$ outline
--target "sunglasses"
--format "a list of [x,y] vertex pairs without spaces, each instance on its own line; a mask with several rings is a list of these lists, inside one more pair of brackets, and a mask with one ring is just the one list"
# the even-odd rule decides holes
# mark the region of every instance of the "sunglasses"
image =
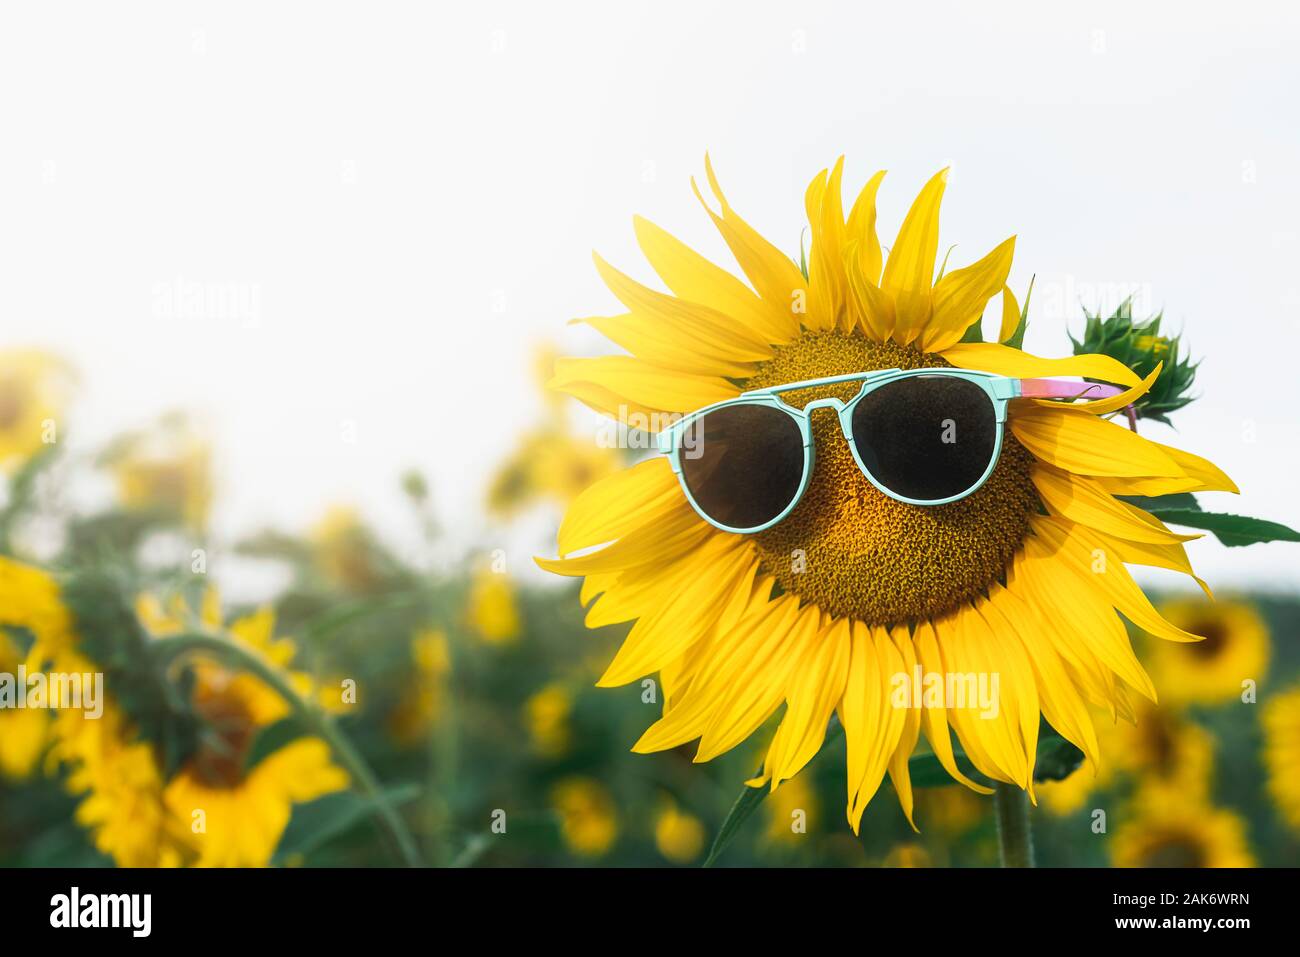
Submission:
[[[659,451],[667,455],[689,503],[700,516],[720,530],[745,534],[760,532],[780,522],[795,508],[809,485],[815,460],[810,416],[818,409],[832,409],[838,414],[841,430],[857,465],[872,485],[889,497],[916,506],[938,506],[963,499],[979,489],[995,469],[1002,446],[1008,400],[1020,397],[1075,399],[1110,397],[1122,391],[1114,386],[1043,379],[1019,379],[980,371],[932,368],[911,370],[889,369],[814,379],[749,391],[690,413],[658,434]],[[847,402],[832,397],[815,399],[798,409],[782,401],[781,393],[861,381],[859,393]]]

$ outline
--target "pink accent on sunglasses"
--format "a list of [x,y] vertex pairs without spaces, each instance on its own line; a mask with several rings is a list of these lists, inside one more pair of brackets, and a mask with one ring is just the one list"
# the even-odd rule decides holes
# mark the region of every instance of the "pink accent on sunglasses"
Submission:
[[1029,378],[1020,380],[1022,397],[1066,399],[1074,399],[1081,398],[1091,400],[1113,397],[1123,392],[1122,388],[1113,385],[1066,381],[1046,378]]
[[[1091,400],[1109,398],[1120,394],[1125,390],[1115,385],[1075,382],[1043,378],[1020,379],[1021,397],[1061,399],[1071,400],[1080,398]],[[1131,428],[1136,429],[1136,412],[1132,404],[1124,406],[1124,412]]]

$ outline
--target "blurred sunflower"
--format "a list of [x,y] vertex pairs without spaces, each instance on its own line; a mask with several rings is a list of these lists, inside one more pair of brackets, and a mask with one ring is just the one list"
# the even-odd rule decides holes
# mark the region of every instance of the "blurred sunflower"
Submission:
[[910,842],[896,845],[887,853],[882,863],[882,867],[911,869],[916,868],[928,868],[933,866],[933,860],[928,850],[920,844]]
[[507,644],[518,638],[521,628],[521,618],[516,599],[514,588],[506,575],[484,570],[475,576],[469,590],[466,617],[469,629],[489,644]]
[[71,376],[69,367],[55,356],[35,349],[0,349],[0,473],[11,473],[39,451],[58,440],[57,425],[68,399]]
[[57,741],[52,757],[68,770],[66,786],[69,793],[83,796],[74,814],[78,824],[89,831],[93,845],[121,867],[171,867],[194,860],[194,850],[187,825],[170,813],[164,801],[164,781],[152,745],[140,740],[116,705],[108,704],[99,720],[87,720],[77,711],[60,712],[56,719]]
[[1294,687],[1286,692],[1272,697],[1265,706],[1262,716],[1264,735],[1264,763],[1268,777],[1268,790],[1283,818],[1293,829],[1300,832],[1300,687]]
[[[1095,764],[1098,749],[1087,703],[1128,716],[1132,691],[1154,699],[1156,690],[1134,654],[1119,612],[1150,633],[1179,642],[1197,637],[1160,617],[1124,566],[1128,563],[1191,571],[1181,536],[1118,496],[1237,488],[1217,467],[1202,458],[1150,441],[1105,418],[1130,404],[1154,384],[1104,354],[1045,360],[1005,344],[971,341],[990,297],[1002,292],[1001,341],[1011,340],[1023,317],[1006,284],[1014,244],[1010,238],[973,265],[934,277],[945,170],[927,183],[907,214],[886,261],[876,233],[875,195],[883,174],[873,176],[845,218],[841,202],[842,160],[813,179],[805,198],[813,238],[806,273],[735,214],[708,167],[708,181],[720,211],[703,204],[749,280],[748,286],[645,220],[634,221],[641,248],[672,294],[648,289],[596,258],[597,270],[628,312],[585,321],[633,354],[558,360],[553,385],[607,415],[663,428],[676,417],[750,389],[867,370],[957,367],[1023,378],[1076,375],[1124,385],[1120,395],[1072,405],[1033,397],[1014,400],[998,465],[979,491],[951,504],[921,508],[885,496],[862,475],[832,415],[813,421],[817,471],[801,501],[781,523],[751,536],[721,532],[694,513],[662,455],[600,481],[574,501],[558,533],[559,560],[538,560],[543,569],[586,579],[581,592],[589,626],[637,622],[599,684],[616,687],[657,671],[665,694],[664,715],[636,744],[635,751],[657,751],[700,739],[696,761],[708,761],[746,739],[784,704],[785,712],[757,783],[789,780],[819,751],[830,715],[837,710],[847,733],[847,815],[854,829],[887,772],[910,819],[913,799],[906,761],[922,732],[952,777],[980,791],[955,764],[951,730],[980,773],[1031,789],[1040,713]],[[1000,674],[1001,708],[989,721],[970,708],[891,707],[891,680],[918,667],[933,674]],[[853,383],[785,394],[787,403],[857,394]]]
[[129,437],[107,452],[106,461],[116,481],[119,499],[126,509],[141,512],[153,512],[181,521],[193,531],[202,532],[207,524],[213,496],[211,453],[210,445],[183,416],[173,415],[164,418],[156,429]]
[[[203,658],[193,664],[192,704],[209,730],[200,736],[198,749],[166,784],[162,795],[168,811],[191,828],[198,866],[263,866],[270,862],[291,815],[292,806],[348,787],[348,774],[332,763],[329,746],[320,738],[302,737],[283,745],[250,766],[259,732],[289,716],[290,706],[281,695],[255,676]],[[321,694],[311,676],[290,670],[296,648],[291,639],[274,636],[274,612],[266,608],[232,622],[226,629],[232,639],[256,651],[286,675],[300,693],[330,701],[337,696]],[[165,614],[157,601],[146,598],[138,602],[138,616],[155,634],[170,634],[181,623],[177,606]],[[219,601],[214,589],[207,590],[199,616],[210,629],[220,627]]]
[[819,808],[817,795],[806,774],[789,780],[765,801],[766,825],[764,832],[764,841],[775,844],[796,844],[815,824]]
[[349,506],[330,507],[311,530],[309,536],[316,565],[327,581],[354,592],[366,592],[377,583],[379,575],[374,562],[373,536],[363,522],[357,510]]
[[604,786],[591,778],[577,776],[564,779],[551,788],[551,804],[560,817],[561,833],[566,845],[576,854],[586,857],[601,857],[609,850],[617,839],[619,831],[618,817],[612,796]]
[[414,667],[412,686],[405,691],[397,707],[389,717],[389,728],[399,743],[408,744],[421,740],[441,715],[446,701],[447,679],[451,672],[451,653],[447,635],[443,630],[431,628],[418,632],[411,643],[411,660]]
[[917,796],[917,812],[927,823],[928,827],[937,830],[940,834],[955,835],[961,834],[978,824],[987,814],[987,800],[959,785],[922,789]]
[[697,859],[704,847],[705,839],[705,828],[699,819],[681,810],[673,800],[667,799],[657,814],[654,830],[655,844],[660,853],[668,860],[680,864],[688,864]]
[[623,461],[618,449],[602,447],[575,437],[553,422],[523,436],[517,442],[518,448],[499,468],[489,482],[487,500],[488,510],[498,517],[509,518],[540,502],[546,501],[565,506],[596,481],[606,477],[619,469]]
[[571,743],[570,718],[574,701],[572,695],[561,683],[551,683],[529,697],[524,706],[524,719],[533,752],[545,758],[555,758],[567,753]]
[[1163,603],[1159,609],[1166,619],[1181,628],[1204,637],[1204,641],[1183,645],[1153,642],[1151,661],[1152,671],[1166,701],[1174,703],[1218,704],[1241,698],[1244,680],[1261,681],[1267,674],[1271,651],[1268,626],[1256,610],[1246,602],[1222,600],[1210,602],[1196,597]]
[[1143,801],[1134,804],[1129,815],[1108,841],[1111,858],[1115,867],[1157,868],[1164,867],[1209,868],[1254,867],[1254,858],[1249,848],[1244,821],[1234,812],[1193,800],[1185,800],[1171,794],[1166,802]]
[[[49,741],[49,713],[44,710],[0,706],[0,778],[19,780],[27,778],[36,767]],[[19,665],[24,662],[16,643],[6,634],[0,621],[0,676],[15,675]]]

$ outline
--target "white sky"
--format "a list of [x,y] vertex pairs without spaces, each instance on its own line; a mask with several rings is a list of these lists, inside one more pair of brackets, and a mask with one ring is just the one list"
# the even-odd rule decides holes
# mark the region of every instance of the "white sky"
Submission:
[[[1247,494],[1223,505],[1300,526],[1298,422],[1293,403],[1300,336],[1300,107],[1300,14],[1295,4],[1088,4],[1071,13],[1041,4],[658,3],[648,4],[271,4],[5,5],[0,23],[0,342],[50,345],[76,360],[85,375],[71,434],[84,448],[173,406],[201,411],[214,426],[222,470],[218,528],[227,535],[267,522],[302,528],[330,502],[353,501],[392,536],[407,535],[396,476],[408,465],[426,468],[456,541],[483,537],[482,480],[538,410],[529,361],[534,343],[549,336],[576,353],[597,348],[595,336],[564,321],[613,309],[589,262],[592,249],[646,280],[630,227],[637,211],[726,263],[722,247],[687,187],[708,148],[733,205],[773,240],[797,251],[806,181],[844,152],[848,193],[877,168],[889,168],[879,205],[886,244],[923,180],[952,163],[941,241],[961,266],[1016,232],[1015,289],[1039,275],[1028,348],[1043,354],[1067,354],[1066,321],[1132,292],[1165,312],[1205,361],[1198,381],[1207,398],[1179,416],[1180,443],[1223,464]],[[1300,585],[1296,545],[1227,550],[1210,541],[1191,546],[1199,570],[1215,584]],[[188,285],[236,295],[232,307],[186,308]],[[538,545],[536,522],[527,533],[492,528],[488,540]]]

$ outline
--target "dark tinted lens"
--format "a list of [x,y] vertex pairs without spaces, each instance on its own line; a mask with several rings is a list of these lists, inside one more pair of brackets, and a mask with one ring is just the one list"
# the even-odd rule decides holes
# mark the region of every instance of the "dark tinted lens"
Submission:
[[862,462],[881,485],[903,497],[920,501],[938,501],[966,492],[983,476],[995,451],[996,417],[992,401],[979,385],[964,379],[938,374],[903,378],[867,394],[855,407],[852,422],[853,437]]
[[796,422],[787,414],[770,406],[734,405],[707,414],[687,428],[683,436],[680,460],[685,483],[699,508],[718,523],[737,529],[753,529],[775,519],[793,501],[802,479],[804,460],[802,438]]

